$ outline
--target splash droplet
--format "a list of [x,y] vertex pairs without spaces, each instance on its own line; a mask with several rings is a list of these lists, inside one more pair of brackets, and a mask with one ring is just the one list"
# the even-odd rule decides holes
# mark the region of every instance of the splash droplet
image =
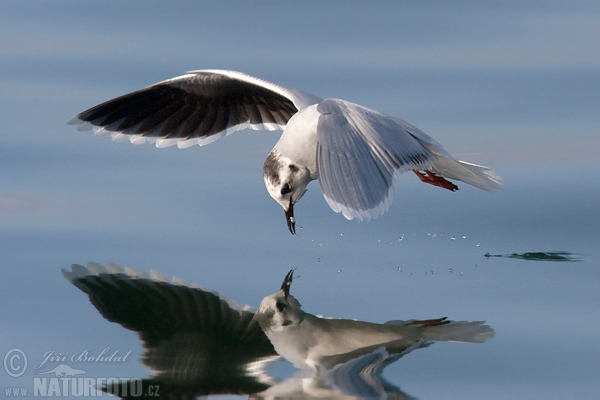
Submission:
[[455,239],[456,241],[456,237],[452,236],[450,239],[454,241]]

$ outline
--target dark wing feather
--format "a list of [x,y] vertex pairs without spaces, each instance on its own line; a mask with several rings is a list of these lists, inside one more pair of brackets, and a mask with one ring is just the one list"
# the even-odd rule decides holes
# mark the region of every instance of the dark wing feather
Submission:
[[192,72],[113,99],[84,111],[69,121],[69,124],[78,124],[80,130],[93,129],[97,135],[108,134],[119,140],[128,139],[135,143],[149,141],[156,142],[157,146],[177,144],[181,147],[209,143],[230,132],[248,127],[255,129],[265,128],[270,130],[281,129],[298,110],[320,100],[319,98],[299,91],[282,87],[241,73],[230,71],[207,70]]
[[70,282],[88,295],[92,303],[105,318],[139,334],[147,351],[145,355],[145,364],[156,370],[164,370],[171,356],[175,356],[178,351],[184,355],[193,352],[198,363],[208,365],[226,362],[235,365],[242,365],[259,359],[276,355],[271,343],[253,318],[254,312],[240,307],[216,292],[177,283],[133,276],[121,270],[111,272],[96,264],[90,264],[90,270],[80,266],[73,266],[73,272],[63,270],[63,274]]

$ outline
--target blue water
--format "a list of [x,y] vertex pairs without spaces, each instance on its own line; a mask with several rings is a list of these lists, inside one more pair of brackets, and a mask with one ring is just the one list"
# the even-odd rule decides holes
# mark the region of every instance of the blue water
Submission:
[[[71,2],[0,1],[0,246],[0,285],[0,356],[17,347],[28,356],[28,370],[16,379],[0,368],[1,387],[31,387],[38,365],[49,351],[71,355],[84,350],[98,353],[107,347],[132,356],[124,363],[69,363],[93,376],[146,377],[151,372],[138,361],[143,350],[137,335],[103,319],[84,294],[64,280],[59,270],[91,261],[155,270],[218,291],[243,304],[257,306],[263,297],[277,290],[290,267],[300,275],[291,289],[306,311],[327,316],[379,322],[395,319],[448,317],[455,320],[486,320],[497,336],[483,344],[438,343],[408,355],[386,369],[384,378],[417,398],[595,398],[599,390],[600,353],[597,345],[600,266],[597,250],[599,245],[600,101],[600,14],[595,2],[498,3],[391,3],[373,6],[352,2],[296,5],[247,3]],[[343,98],[403,118],[432,135],[460,158],[493,167],[506,183],[503,189],[492,194],[462,185],[456,194],[425,185],[409,174],[401,178],[389,214],[368,224],[348,221],[328,208],[316,182],[297,206],[298,236],[289,236],[281,208],[266,194],[261,173],[262,161],[277,139],[276,132],[241,132],[202,148],[178,149],[116,143],[64,125],[71,116],[102,101],[191,70],[204,68],[236,69],[323,96]],[[578,262],[537,261],[485,256],[560,251],[574,253]],[[269,373],[282,379],[294,374],[291,365],[279,361]]]

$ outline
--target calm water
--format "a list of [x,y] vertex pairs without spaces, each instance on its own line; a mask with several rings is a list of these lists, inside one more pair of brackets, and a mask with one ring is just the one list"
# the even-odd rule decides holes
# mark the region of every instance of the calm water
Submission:
[[[455,320],[486,320],[497,336],[484,344],[438,343],[407,355],[386,369],[384,378],[410,396],[421,398],[595,398],[599,390],[600,354],[597,341],[600,270],[599,239],[600,105],[600,13],[594,2],[544,3],[507,2],[496,6],[473,2],[460,5],[397,3],[370,8],[358,3],[309,4],[302,9],[283,4],[233,6],[222,3],[197,4],[145,2],[0,2],[0,114],[0,259],[3,275],[0,285],[0,357],[17,347],[28,357],[27,371],[16,379],[0,369],[1,388],[32,387],[37,374],[65,362],[90,377],[147,377],[152,373],[138,360],[144,350],[136,334],[104,319],[83,293],[63,279],[60,269],[93,261],[156,270],[220,292],[242,304],[257,306],[263,297],[277,290],[285,273],[294,266],[301,277],[291,289],[306,311],[327,316],[381,322],[393,319],[448,317]],[[391,210],[384,218],[359,225],[330,211],[315,182],[296,209],[299,236],[289,235],[280,207],[267,196],[261,173],[263,159],[277,139],[277,133],[242,132],[205,147],[182,150],[111,142],[64,125],[73,115],[100,102],[190,70],[205,68],[232,68],[323,96],[344,98],[402,118],[422,128],[463,159],[493,167],[506,183],[501,192],[488,193],[464,186],[455,194],[421,184],[414,176],[402,176]],[[75,353],[99,354],[106,348],[128,356],[124,362],[72,362]],[[508,256],[534,252],[569,252],[577,262],[540,261]],[[295,374],[292,366],[282,360],[269,368],[269,374],[281,380]],[[49,353],[57,357],[37,368]]]

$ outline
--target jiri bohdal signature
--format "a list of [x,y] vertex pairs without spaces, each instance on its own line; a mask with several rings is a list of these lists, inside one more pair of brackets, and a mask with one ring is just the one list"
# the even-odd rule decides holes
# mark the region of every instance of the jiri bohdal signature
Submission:
[[42,362],[34,366],[34,369],[39,369],[50,362],[58,362],[63,363],[68,361],[75,362],[84,362],[88,363],[101,362],[117,363],[122,362],[126,362],[133,350],[130,350],[124,354],[118,350],[113,351],[110,347],[106,347],[101,352],[96,355],[89,349],[76,352],[71,354],[68,352],[49,351],[44,353]]

